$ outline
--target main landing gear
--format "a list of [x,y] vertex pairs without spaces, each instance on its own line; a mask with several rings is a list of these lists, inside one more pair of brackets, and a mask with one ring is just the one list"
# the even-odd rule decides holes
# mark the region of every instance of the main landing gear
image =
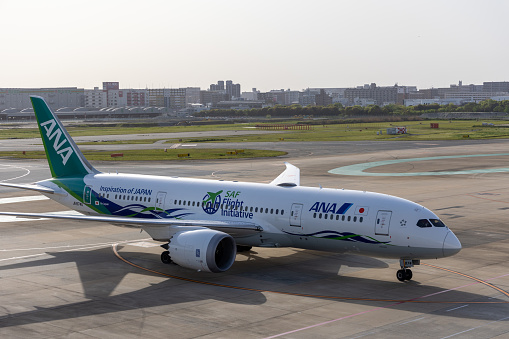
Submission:
[[162,263],[167,264],[173,263],[172,262],[171,257],[170,257],[168,249],[168,244],[165,244],[160,246],[165,249],[165,251],[161,253],[161,259]]
[[413,266],[416,265],[420,265],[420,260],[410,259],[400,259],[400,263],[401,269],[397,271],[396,276],[398,280],[403,282],[404,281],[408,280],[408,281],[412,279],[413,275],[412,271],[408,268]]

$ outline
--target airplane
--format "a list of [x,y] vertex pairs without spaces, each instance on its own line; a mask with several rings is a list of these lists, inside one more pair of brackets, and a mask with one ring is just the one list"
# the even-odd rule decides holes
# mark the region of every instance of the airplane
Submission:
[[173,263],[189,269],[215,273],[227,271],[233,265],[237,252],[248,251],[253,247],[289,247],[343,253],[348,252],[356,254],[383,258],[398,259],[401,267],[395,274],[399,281],[410,281],[413,276],[411,269],[423,259],[436,259],[451,256],[459,252],[462,246],[455,234],[429,209],[405,199],[385,194],[354,190],[305,187],[300,185],[300,169],[286,162],[286,169],[270,183],[257,183],[100,172],[87,161],[56,115],[51,110],[42,96],[30,96],[46,154],[52,178],[31,184],[0,183],[4,186],[36,191],[69,208],[82,214],[60,214],[0,212],[0,215],[49,218],[110,223],[114,225],[140,228],[145,231],[156,241],[163,242],[161,260],[164,264]]

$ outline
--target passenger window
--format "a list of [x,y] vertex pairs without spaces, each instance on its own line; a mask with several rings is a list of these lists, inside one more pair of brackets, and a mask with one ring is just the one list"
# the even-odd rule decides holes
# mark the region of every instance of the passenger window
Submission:
[[273,210],[274,211],[271,207],[270,214],[273,214]]
[[175,199],[174,204],[177,205],[177,200],[176,201]]
[[265,208],[265,213],[268,213],[268,208]]
[[320,213],[319,215],[319,219],[321,219],[322,218],[322,214]]
[[339,215],[336,215],[336,220],[339,220]]
[[327,219],[327,216],[329,215],[325,214],[324,215],[324,219]]
[[342,221],[345,221],[345,215],[342,215]]
[[253,212],[253,207],[250,207],[250,212]]
[[351,216],[348,216],[348,217],[347,221],[351,221]]
[[279,210],[277,208],[276,210],[276,214],[279,214]]
[[258,212],[258,207],[255,208],[255,213]]
[[355,216],[354,215],[353,221],[356,222],[357,221],[357,217]]
[[426,219],[421,219],[417,222],[417,226],[423,228],[432,227],[431,223]]
[[285,214],[284,213],[284,210],[281,210],[281,215]]
[[359,223],[360,221],[362,224],[363,220],[363,217],[360,217],[359,219]]
[[313,218],[316,218],[316,211],[313,215]]

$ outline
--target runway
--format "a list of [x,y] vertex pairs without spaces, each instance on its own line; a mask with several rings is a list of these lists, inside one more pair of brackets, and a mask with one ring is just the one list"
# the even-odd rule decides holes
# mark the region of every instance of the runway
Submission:
[[[398,261],[287,248],[255,248],[251,252],[239,253],[232,269],[222,274],[202,273],[159,263],[160,247],[140,231],[102,224],[47,220],[9,220],[0,224],[0,337],[25,338],[124,338],[147,337],[194,338],[404,338],[417,336],[432,338],[501,338],[509,335],[509,230],[507,224],[509,205],[509,174],[501,172],[470,173],[456,174],[463,171],[509,167],[509,140],[493,140],[485,142],[461,141],[457,142],[309,143],[285,145],[292,149],[288,156],[277,159],[263,159],[166,163],[93,163],[99,170],[214,179],[269,182],[284,169],[283,161],[288,161],[301,168],[301,185],[367,190],[395,195],[420,203],[436,212],[455,233],[463,244],[463,250],[455,256],[439,260],[427,260],[413,269],[415,279],[404,284],[395,279]],[[32,192],[0,188],[0,211],[64,212],[65,208]],[[50,177],[45,161],[8,160],[0,159],[0,180],[16,183],[27,183]],[[450,174],[410,176],[370,176],[333,174],[327,171],[347,166],[400,159],[421,159],[434,159],[387,163],[364,170],[373,173],[400,173],[445,172]],[[451,157],[480,154],[492,155],[481,157]]]

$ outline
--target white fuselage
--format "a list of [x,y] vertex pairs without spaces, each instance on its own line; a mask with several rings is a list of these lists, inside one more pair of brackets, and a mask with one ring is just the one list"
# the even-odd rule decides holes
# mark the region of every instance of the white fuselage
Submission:
[[[403,259],[407,258],[420,259],[438,258],[455,254],[461,247],[455,235],[446,227],[417,227],[418,220],[438,218],[434,213],[422,206],[407,200],[384,194],[340,189],[315,188],[299,186],[280,186],[267,184],[136,175],[99,173],[87,175],[84,179],[86,186],[82,202],[68,194],[50,197],[65,205],[80,212],[93,215],[106,214],[143,218],[162,218],[244,222],[259,225],[264,230],[258,233],[234,237],[238,245],[273,247],[291,247],[338,252],[353,252],[364,255]],[[56,186],[48,181],[39,183],[46,186]]]

